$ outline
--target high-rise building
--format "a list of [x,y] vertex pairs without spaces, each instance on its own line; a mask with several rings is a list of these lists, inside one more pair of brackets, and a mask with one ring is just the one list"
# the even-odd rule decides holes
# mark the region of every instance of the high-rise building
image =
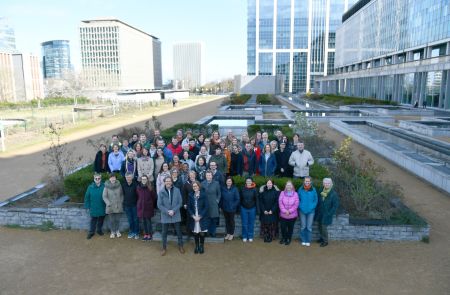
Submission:
[[70,51],[69,40],[52,40],[41,43],[42,51],[42,61],[43,75],[44,79],[62,79],[71,69]]
[[0,18],[0,50],[5,51],[16,51],[15,36],[14,30],[10,25],[7,18],[1,17]]
[[320,92],[390,100],[405,104],[415,104],[431,106],[437,108],[450,109],[450,0],[425,0],[421,1],[409,0],[400,1],[392,0],[362,0],[357,3],[347,12],[342,16],[343,24],[337,29],[335,74],[320,79],[316,86]]
[[357,0],[248,0],[247,47],[247,75],[281,75],[285,76],[284,92],[298,92],[302,93],[310,91],[313,87],[316,78],[332,73],[334,67],[335,45],[335,34],[337,26],[341,23],[342,14]]
[[80,35],[81,57],[81,61],[84,78],[88,87],[92,90],[145,90],[158,89],[162,87],[161,43],[159,39],[149,34],[116,19],[99,19],[97,20],[88,20],[82,21],[79,31]]
[[204,44],[201,42],[185,42],[173,44],[173,65],[174,87],[178,89],[190,89],[199,87],[203,85],[205,81],[204,77],[205,73],[204,68]]
[[5,52],[0,52],[0,101],[8,101],[13,102],[24,101],[28,101],[32,99],[40,98],[44,98],[43,85],[39,57],[32,55],[19,53]]

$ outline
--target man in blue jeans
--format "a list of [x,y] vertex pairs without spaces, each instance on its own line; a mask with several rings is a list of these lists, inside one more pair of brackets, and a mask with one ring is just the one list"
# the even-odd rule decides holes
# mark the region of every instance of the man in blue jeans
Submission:
[[126,181],[122,183],[122,188],[124,196],[123,207],[128,219],[129,225],[129,231],[128,238],[130,239],[134,238],[135,239],[139,239],[139,220],[137,216],[137,195],[136,191],[137,185],[136,180],[135,182],[133,173],[126,173],[125,176]]
[[248,177],[244,187],[241,191],[240,201],[241,205],[241,210],[240,215],[241,213],[242,227],[242,239],[244,243],[248,241],[249,242],[253,242],[254,234],[254,226],[256,215],[257,194],[258,195],[256,188],[256,184],[253,182],[252,178]]

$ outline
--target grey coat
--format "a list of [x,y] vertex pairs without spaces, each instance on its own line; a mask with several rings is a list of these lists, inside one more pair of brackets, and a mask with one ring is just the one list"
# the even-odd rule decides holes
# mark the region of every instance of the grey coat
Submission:
[[206,180],[202,182],[202,189],[206,196],[208,201],[209,207],[209,217],[213,218],[218,217],[219,217],[219,202],[221,198],[221,188],[219,182],[213,180],[210,184]]
[[[171,190],[172,201],[170,200],[169,193],[164,186],[158,194],[158,198],[157,205],[161,212],[161,223],[165,224],[170,223],[176,223],[181,221],[180,209],[182,205],[182,197],[179,189],[173,186]],[[168,214],[168,210],[172,210],[176,213],[172,216]]]
[[123,211],[123,201],[124,197],[122,187],[119,181],[117,179],[113,185],[108,179],[105,183],[105,187],[103,191],[103,200],[106,205],[105,213],[107,214],[116,213],[122,213]]

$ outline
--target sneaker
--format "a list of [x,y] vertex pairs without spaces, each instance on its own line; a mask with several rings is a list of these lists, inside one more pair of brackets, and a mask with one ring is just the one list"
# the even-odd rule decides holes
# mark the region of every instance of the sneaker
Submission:
[[139,240],[140,237],[139,234],[135,234],[134,237],[135,240]]
[[87,238],[88,240],[92,238],[94,235],[94,233],[88,233]]
[[246,240],[248,239],[244,238],[241,240],[245,243],[248,241]]
[[233,235],[230,235],[228,239],[230,241],[232,241],[234,237]]
[[121,234],[118,230],[116,233],[117,238],[120,238],[121,236]]
[[101,231],[97,231],[97,234],[101,236],[102,236],[105,234]]
[[247,241],[252,242],[253,242],[253,238],[252,240],[251,238]]
[[130,239],[134,238],[135,235],[134,234],[130,232],[129,234],[128,232],[128,239]]
[[113,233],[111,233],[110,236],[111,239],[114,239],[115,238],[115,234]]
[[230,235],[228,233],[224,238],[224,240],[229,240]]
[[305,243],[306,248],[307,247],[310,247],[312,245],[309,243]]
[[304,242],[301,243],[302,246],[306,246],[306,243]]

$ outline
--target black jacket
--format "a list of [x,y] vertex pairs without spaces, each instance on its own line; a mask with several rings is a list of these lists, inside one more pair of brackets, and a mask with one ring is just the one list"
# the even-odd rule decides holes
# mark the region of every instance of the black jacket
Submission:
[[[289,159],[291,154],[290,150],[286,149],[282,152],[278,149],[275,153],[275,155],[277,163],[277,167],[275,173],[275,174],[280,176],[281,177],[292,177],[292,166],[289,165]],[[284,168],[284,172],[281,172],[280,168]]]
[[136,191],[137,187],[137,183],[134,179],[130,185],[125,181],[120,185],[122,185],[123,195],[124,193],[123,206],[126,207],[133,207],[137,205],[137,193]]
[[108,163],[108,159],[109,153],[110,152],[106,151],[105,158],[105,169],[102,169],[102,152],[100,151],[98,151],[95,158],[94,165],[94,171],[98,173],[110,172],[110,169]]
[[[258,208],[260,216],[261,222],[266,223],[272,223],[277,221],[278,217],[278,210],[279,206],[278,203],[278,199],[280,191],[273,187],[269,190],[266,186],[262,186],[258,199]],[[272,214],[268,215],[264,214],[264,211],[272,211]]]
[[241,152],[237,153],[239,154],[231,153],[231,160],[230,171],[230,175],[233,176],[239,175],[242,176],[243,170],[243,159],[242,154]]
[[257,195],[258,195],[257,191],[255,187],[249,188],[245,187],[241,190],[240,195],[240,200],[241,206],[247,209],[255,208],[257,204]]

